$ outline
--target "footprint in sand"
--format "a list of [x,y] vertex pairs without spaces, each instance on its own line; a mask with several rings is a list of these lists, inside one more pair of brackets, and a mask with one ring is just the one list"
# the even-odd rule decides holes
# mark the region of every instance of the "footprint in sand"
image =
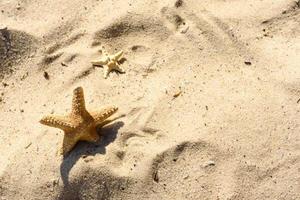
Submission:
[[[227,184],[226,180],[228,177],[233,175],[234,170],[234,166],[231,166],[231,158],[225,153],[208,143],[202,141],[196,142],[187,141],[189,142],[183,142],[175,146],[170,148],[159,154],[153,159],[152,166],[148,178],[147,186],[145,186],[145,190],[149,189],[154,192],[150,199],[155,198],[155,193],[160,193],[164,191],[163,193],[178,199],[205,199],[209,196],[211,199],[215,199],[220,194],[227,193],[229,197],[234,194],[234,185]],[[218,187],[221,189],[213,191],[213,188]],[[193,189],[189,186],[196,185],[198,186]]]
[[[154,108],[138,107],[137,108],[133,108],[127,115],[126,120],[124,120],[125,126],[123,131],[119,133],[120,137],[120,145],[122,146],[126,146],[135,144],[136,145],[141,144],[145,142],[145,138],[147,140],[151,138],[153,138],[150,140],[152,140],[160,136],[158,134],[159,130],[148,126],[147,124],[151,119],[152,115],[154,111]],[[142,141],[137,138],[143,138]]]
[[187,33],[188,29],[189,29],[189,25],[187,21],[181,16],[175,8],[164,7],[161,9],[161,13],[163,17],[164,19],[165,17],[165,22],[166,26],[170,27],[175,33],[178,32],[183,34]]
[[82,32],[76,32],[78,33],[74,33],[69,36],[65,38],[63,38],[58,42],[53,43],[55,44],[50,44],[46,49],[43,57],[40,64],[42,69],[46,69],[48,66],[50,64],[62,57],[62,62],[60,63],[64,66],[66,66],[70,63],[77,57],[81,54],[75,52],[71,52],[73,51],[68,49],[68,48],[76,43],[81,38],[86,34]]

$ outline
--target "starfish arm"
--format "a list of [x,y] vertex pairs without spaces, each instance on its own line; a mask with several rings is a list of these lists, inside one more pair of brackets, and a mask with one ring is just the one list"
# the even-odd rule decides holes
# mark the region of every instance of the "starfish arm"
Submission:
[[104,75],[105,80],[108,76],[109,72],[109,67],[106,65],[105,64],[103,68],[104,72],[103,71]]
[[108,59],[106,58],[101,58],[103,59],[92,61],[91,60],[92,65],[101,66],[105,65],[106,63],[107,65]]
[[117,62],[115,66],[114,65],[114,70],[116,70],[121,73],[125,73],[125,71]]
[[78,87],[74,89],[73,93],[72,108],[72,112],[73,114],[79,116],[77,115],[82,115],[86,113],[87,112],[86,110],[84,96],[83,88],[82,87]]
[[123,51],[122,50],[118,52],[112,56],[114,60],[118,61],[122,56],[123,55]]
[[88,132],[83,135],[80,139],[81,140],[89,142],[94,142],[98,141],[100,137],[99,136],[96,130],[96,128],[94,125]]
[[40,123],[45,125],[61,129],[67,132],[71,131],[75,129],[75,126],[69,121],[64,117],[58,116],[54,116],[49,115],[44,117],[40,120]]
[[65,134],[63,139],[63,143],[61,148],[59,152],[60,154],[65,155],[72,150],[77,143],[78,141],[78,139],[71,134]]
[[115,106],[109,106],[111,107],[107,107],[97,112],[92,112],[91,114],[94,119],[95,123],[96,124],[100,124],[116,112],[117,112],[118,108]]
[[118,116],[106,119],[98,124],[97,123],[97,127],[101,127],[100,128],[106,125],[111,123],[112,122],[121,118],[125,116],[123,115],[119,115],[121,116]]
[[98,124],[97,126],[101,128],[102,127],[112,122],[118,118],[116,117],[112,119],[107,119]]

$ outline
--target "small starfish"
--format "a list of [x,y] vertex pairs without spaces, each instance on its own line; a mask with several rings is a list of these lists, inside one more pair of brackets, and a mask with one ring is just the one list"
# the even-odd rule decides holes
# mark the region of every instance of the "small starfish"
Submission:
[[121,67],[120,66],[118,62],[119,62],[123,54],[123,51],[119,51],[119,52],[113,55],[109,55],[104,49],[102,51],[104,55],[104,56],[102,59],[95,61],[90,62],[94,65],[99,66],[103,66],[104,70],[104,78],[108,78],[107,77],[110,71],[115,70],[120,72],[123,73],[126,71]]
[[82,87],[77,87],[73,92],[72,108],[71,113],[66,116],[59,116],[51,115],[43,117],[40,121],[42,124],[61,129],[64,131],[64,137],[62,147],[58,153],[64,155],[71,151],[78,141],[82,141],[95,142],[100,138],[96,131],[96,125],[101,127],[118,118],[108,119],[111,115],[115,113],[118,109],[117,107],[113,106],[106,107],[99,111],[90,113],[86,110],[83,90]]

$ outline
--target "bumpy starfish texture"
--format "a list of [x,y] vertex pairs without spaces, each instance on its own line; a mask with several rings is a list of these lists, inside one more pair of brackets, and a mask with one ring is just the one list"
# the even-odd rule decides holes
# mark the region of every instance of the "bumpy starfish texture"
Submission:
[[64,155],[71,151],[78,141],[82,141],[95,142],[100,138],[96,131],[96,126],[101,127],[115,119],[107,119],[112,115],[119,109],[115,106],[109,106],[104,108],[99,111],[90,113],[86,110],[83,89],[80,87],[74,89],[73,93],[72,108],[71,113],[66,116],[61,116],[51,115],[43,117],[40,121],[42,124],[61,129],[64,131],[64,135],[62,147],[59,152],[59,153]]
[[103,58],[99,60],[93,61],[92,62],[93,65],[99,66],[103,66],[104,72],[104,78],[108,78],[107,77],[110,71],[114,70],[118,71],[122,73],[126,72],[125,71],[119,64],[118,62],[120,61],[123,54],[123,51],[119,51],[119,52],[113,55],[109,55],[105,50],[102,50],[103,54]]

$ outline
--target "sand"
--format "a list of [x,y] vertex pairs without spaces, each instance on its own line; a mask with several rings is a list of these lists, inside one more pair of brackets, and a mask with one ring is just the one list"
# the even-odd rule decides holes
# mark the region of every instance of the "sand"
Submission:
[[[295,0],[251,0],[247,1],[229,0],[168,0],[164,1],[150,0],[22,0],[1,0],[0,5],[0,157],[0,200],[43,199],[87,200],[98,199],[149,199],[153,200],[195,199],[234,200],[247,199],[293,200],[300,199],[300,51],[300,2]],[[98,108],[107,105],[115,105],[119,107],[118,115],[126,115],[98,131],[102,139],[96,143],[79,142],[70,154],[64,159],[56,154],[62,142],[63,134],[61,130],[42,125],[38,122],[45,114],[67,114],[71,108],[72,90],[81,85],[84,89],[88,109]],[[111,54],[123,50],[125,59],[121,66],[126,70],[124,74],[111,72],[107,79],[103,79],[103,68],[92,66],[90,61],[101,58],[100,50],[102,46]]]

